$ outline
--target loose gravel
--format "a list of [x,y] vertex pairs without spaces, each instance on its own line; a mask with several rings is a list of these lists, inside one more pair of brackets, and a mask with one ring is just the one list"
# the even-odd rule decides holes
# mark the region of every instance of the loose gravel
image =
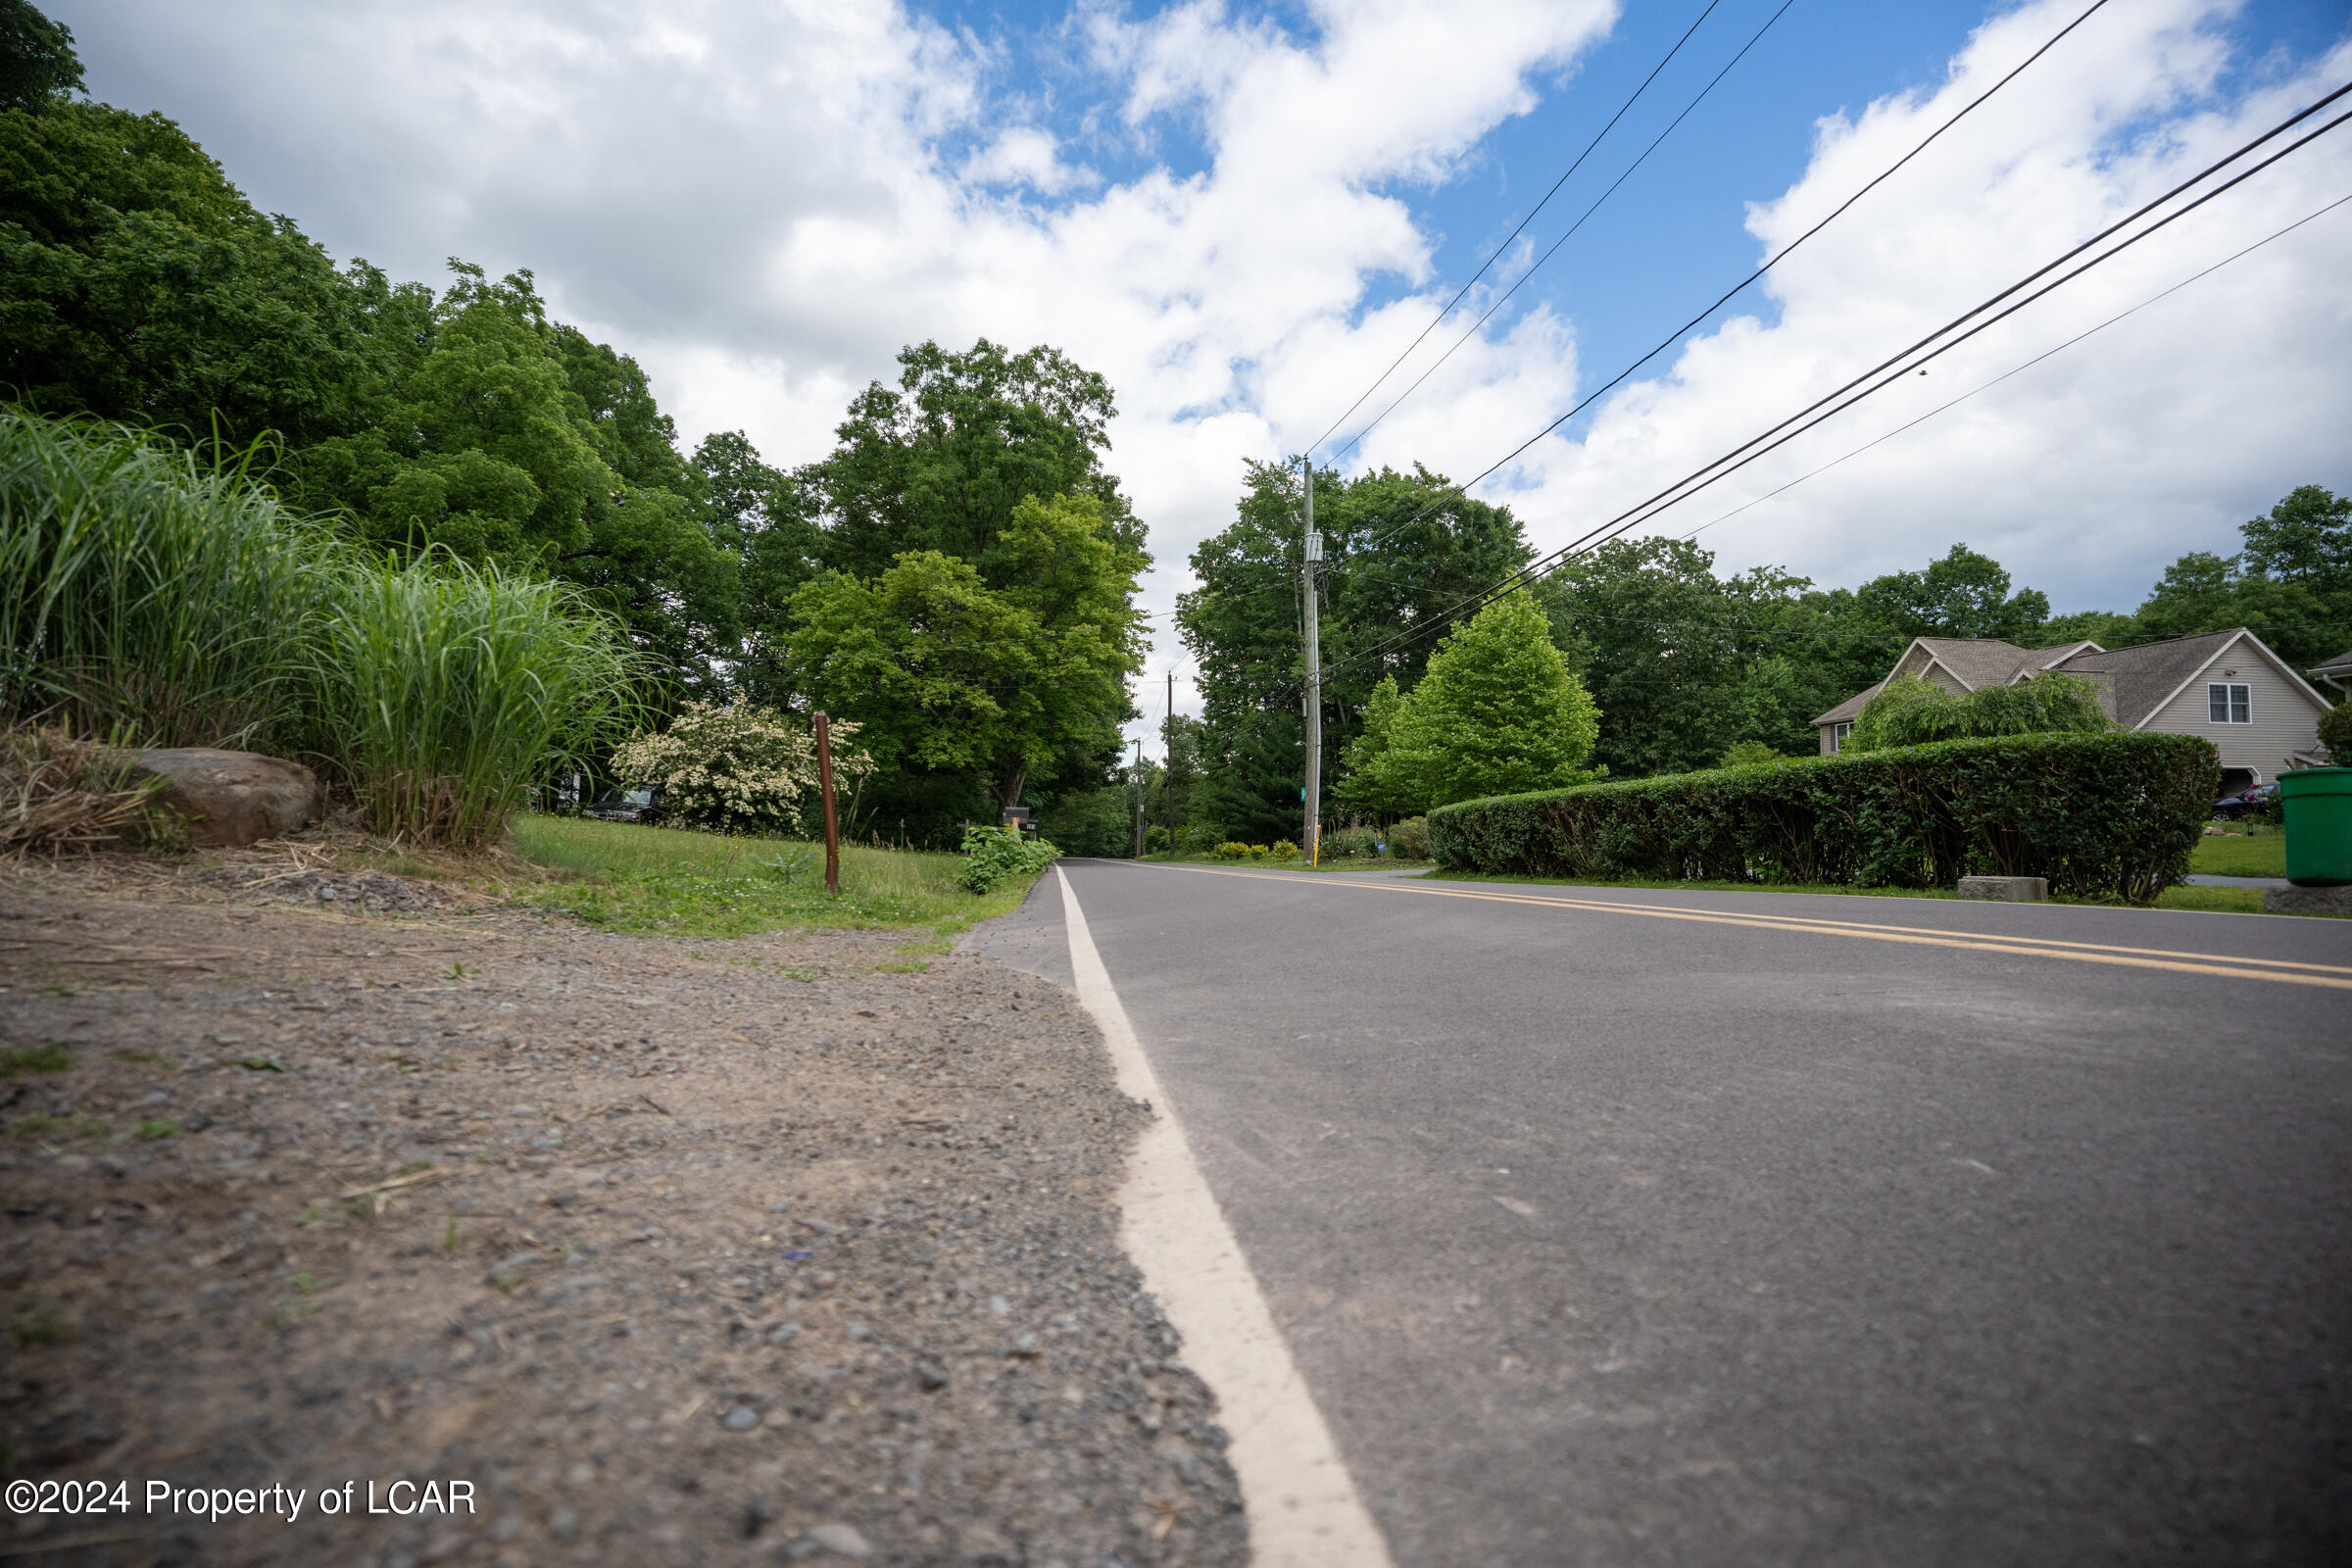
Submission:
[[[394,918],[345,908],[440,908],[443,895],[372,874],[358,901],[334,877],[133,902],[52,875],[0,893],[0,1190],[6,1200],[0,1441],[11,1479],[129,1481],[133,1509],[0,1520],[0,1553],[55,1563],[580,1563],[1236,1564],[1248,1559],[1246,1525],[1210,1399],[1116,1243],[1115,1188],[1144,1110],[1117,1094],[1098,1035],[1060,988],[972,956],[906,950],[899,933],[792,933],[728,942],[618,937],[504,909]],[[315,1500],[298,1520],[148,1515],[146,1486],[306,1489]],[[321,1516],[318,1489],[408,1481],[471,1484],[471,1514]]]

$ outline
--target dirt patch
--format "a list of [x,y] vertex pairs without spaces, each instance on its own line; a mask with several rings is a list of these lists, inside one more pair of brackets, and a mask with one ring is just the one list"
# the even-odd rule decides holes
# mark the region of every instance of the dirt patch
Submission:
[[[281,880],[231,892],[155,877],[141,900],[120,870],[13,877],[0,907],[0,1189],[6,1196],[0,1437],[12,1480],[128,1483],[128,1507],[8,1519],[0,1547],[21,1562],[688,1563],[823,1560],[968,1564],[1242,1563],[1247,1532],[1209,1399],[1116,1245],[1113,1194],[1141,1110],[1117,1094],[1096,1034],[1058,988],[970,956],[906,952],[896,934],[811,933],[721,942],[625,938],[475,905],[400,877],[319,879],[280,860]],[[202,1520],[146,1506],[148,1485],[306,1492],[303,1514]],[[358,1509],[399,1482],[471,1485],[470,1514],[321,1516],[320,1490],[354,1484]],[[423,920],[340,911],[409,907],[383,881],[445,906]]]

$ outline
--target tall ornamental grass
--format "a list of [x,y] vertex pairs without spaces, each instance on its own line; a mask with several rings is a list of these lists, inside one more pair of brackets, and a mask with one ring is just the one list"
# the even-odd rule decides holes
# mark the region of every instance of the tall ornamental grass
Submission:
[[16,730],[43,721],[132,745],[214,745],[300,756],[352,795],[377,831],[468,848],[495,838],[534,779],[624,739],[640,711],[641,664],[618,628],[568,587],[432,555],[403,564],[361,556],[319,522],[291,514],[242,470],[212,471],[159,438],[88,421],[55,420],[0,407],[0,719]]
[[301,705],[301,647],[330,587],[332,551],[321,531],[287,517],[266,491],[234,472],[206,472],[192,455],[158,440],[87,421],[59,421],[0,407],[0,713],[12,726],[46,716],[83,733],[116,735],[140,744],[245,747],[270,745]]
[[474,847],[500,835],[537,775],[579,764],[583,753],[623,739],[637,718],[635,656],[571,588],[526,576],[427,556],[403,566],[350,564],[337,576],[334,607],[306,648],[318,749],[335,762],[377,832]]

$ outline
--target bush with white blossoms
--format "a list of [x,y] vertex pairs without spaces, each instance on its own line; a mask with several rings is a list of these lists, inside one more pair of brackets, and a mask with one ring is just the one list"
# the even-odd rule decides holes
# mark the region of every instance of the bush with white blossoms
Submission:
[[[726,706],[689,701],[664,732],[637,736],[619,748],[614,757],[615,772],[630,785],[658,788],[663,816],[683,825],[713,832],[808,834],[822,826],[814,737],[808,725],[773,709],[753,705],[739,697]],[[830,727],[837,796],[846,795],[876,767],[869,755],[850,743],[860,725],[836,719]]]

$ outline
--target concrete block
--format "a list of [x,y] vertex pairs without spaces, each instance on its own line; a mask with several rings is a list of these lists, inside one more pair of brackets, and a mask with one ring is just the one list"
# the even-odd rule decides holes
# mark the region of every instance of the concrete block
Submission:
[[2264,896],[2265,912],[2294,914],[2330,914],[2352,916],[2352,886],[2315,887],[2288,887],[2267,889]]
[[1985,900],[2005,902],[2047,902],[2048,884],[2045,878],[1980,875],[1963,876],[1958,882],[1958,896],[1965,900]]

